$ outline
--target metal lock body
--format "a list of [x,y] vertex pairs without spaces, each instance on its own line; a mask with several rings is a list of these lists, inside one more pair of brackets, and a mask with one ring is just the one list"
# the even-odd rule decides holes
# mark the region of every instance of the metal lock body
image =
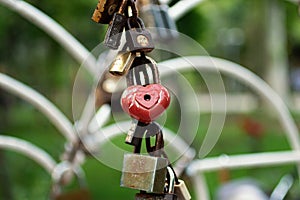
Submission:
[[92,16],[92,20],[98,23],[105,24],[109,24],[112,19],[114,14],[119,8],[121,4],[121,1],[117,0],[99,0],[97,7],[94,12]]
[[168,160],[164,158],[158,157],[147,156],[138,154],[125,154],[124,157],[123,167],[121,181],[121,186],[124,187],[136,189],[148,192],[159,193],[164,193],[165,180],[167,171],[166,172],[166,167],[168,164]]
[[131,51],[135,51],[150,52],[155,48],[154,46],[154,42],[152,38],[151,34],[147,29],[146,31],[145,26],[141,18],[133,16],[128,18],[127,22],[126,41],[128,42],[129,50]]
[[[150,123],[156,119],[166,110],[170,103],[170,95],[167,89],[160,84],[159,83],[159,78],[158,69],[156,64],[154,60],[148,57],[143,58],[141,57],[136,59],[136,62],[133,63],[133,67],[127,75],[127,82],[129,86],[123,93],[121,100],[121,105],[124,111],[129,114],[132,118],[136,119],[144,123]],[[147,67],[150,67],[153,77],[153,82],[151,85],[148,74]],[[144,85],[141,80],[140,73],[141,71],[144,75]],[[134,85],[134,81],[135,81],[137,85]]]
[[191,196],[186,186],[184,181],[179,179],[179,181],[178,179],[179,183],[175,185],[174,189],[174,193],[177,195],[178,199],[179,200],[190,200],[191,198]]
[[128,0],[122,0],[122,2],[118,11],[119,12],[115,12],[107,30],[104,41],[104,44],[108,47],[112,49],[118,49],[120,45],[121,41],[122,33],[125,27],[127,21],[127,17],[124,14],[125,11],[128,5]]
[[133,52],[120,52],[116,58],[110,66],[109,69],[109,71],[112,75],[117,76],[124,76],[128,71],[133,63],[134,60],[136,56],[137,55]]

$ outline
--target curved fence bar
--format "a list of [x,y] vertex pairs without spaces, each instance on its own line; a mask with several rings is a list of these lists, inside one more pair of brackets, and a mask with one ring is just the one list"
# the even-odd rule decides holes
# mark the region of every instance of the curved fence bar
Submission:
[[111,109],[110,105],[106,104],[105,104],[100,107],[91,121],[88,128],[89,132],[89,133],[93,133],[100,129],[100,128],[104,126],[104,124],[108,122],[111,116]]
[[[242,155],[239,157],[231,157],[227,156],[219,158],[205,158],[201,160],[193,161],[189,167],[188,165],[188,173],[193,181],[196,193],[197,199],[206,200],[210,200],[205,178],[202,171],[207,171],[226,167],[239,168],[243,167],[273,165],[293,163],[297,164],[298,174],[300,177],[300,171],[299,156],[300,158],[299,150],[300,146],[299,141],[299,133],[296,125],[287,107],[279,96],[274,92],[272,88],[256,75],[247,69],[235,63],[222,59],[205,56],[192,56],[194,57],[179,58],[163,62],[162,65],[172,66],[175,70],[186,70],[194,67],[200,70],[215,71],[216,69],[223,73],[233,77],[243,82],[264,97],[274,108],[274,110],[279,116],[280,121],[284,129],[291,147],[295,151],[272,153],[265,153],[249,155]],[[161,68],[161,74],[168,75],[168,68]],[[194,173],[198,172],[198,174]]]
[[[169,9],[169,13],[172,18],[176,21],[179,19],[195,7],[199,4],[205,1],[206,0],[181,0]],[[295,4],[299,4],[299,0],[285,0]],[[164,0],[163,3],[169,3],[169,0]]]
[[34,90],[22,83],[4,74],[0,73],[0,87],[25,100],[29,102],[30,103],[44,114],[53,124],[65,137],[68,141],[73,143],[77,141],[77,137],[72,124],[60,110],[46,98]]
[[195,160],[189,165],[187,169],[187,173],[191,176],[198,172],[202,172],[215,171],[220,169],[229,168],[227,169],[258,167],[271,166],[275,166],[287,164],[296,164],[300,162],[300,151],[281,151],[279,152],[272,152],[256,153],[240,155],[231,155],[233,156],[226,155],[222,155],[218,157],[208,158],[203,159]]
[[206,0],[182,0],[177,3],[169,9],[169,13],[172,19],[173,18],[176,22],[179,19],[188,12],[196,6]]
[[299,0],[285,0],[295,4],[299,4],[300,2]]
[[59,24],[47,15],[27,2],[20,0],[0,0],[0,4],[1,4],[12,10],[16,12],[38,27],[45,31],[49,35],[58,42],[61,46],[65,48],[65,50],[71,54],[75,60],[77,60],[79,64],[84,64],[83,66],[87,68],[88,71],[92,74],[95,72],[96,60],[94,56],[73,36],[68,32]]
[[[267,100],[274,107],[274,111],[278,114],[280,121],[287,135],[288,140],[291,146],[295,150],[300,150],[300,144],[299,133],[296,124],[283,100],[280,97],[268,84],[259,77],[249,70],[240,65],[223,59],[206,56],[190,56],[192,57],[178,58],[170,60],[160,63],[160,64],[168,66],[172,66],[173,69],[178,70],[188,70],[194,68],[207,71],[213,70],[213,71],[217,70],[221,72],[237,79],[244,83],[255,91]],[[162,75],[167,75],[169,70],[166,68],[161,67],[160,71]]]
[[[283,151],[279,152],[275,152],[259,153],[240,155],[229,156],[227,155],[222,155],[219,157],[210,158],[206,158],[201,160],[195,160],[188,166],[186,171],[187,175],[191,177],[193,181],[197,199],[202,200],[208,200],[210,199],[205,178],[203,175],[204,172],[215,171],[221,169],[234,169],[259,167],[276,166],[290,164],[295,164],[299,166],[300,158],[300,151]],[[200,176],[202,180],[198,180]],[[297,175],[300,176],[300,174]]]
[[0,148],[5,149],[12,150],[21,154],[22,154],[35,161],[41,166],[51,175],[54,168],[55,168],[56,164],[55,160],[48,154],[43,150],[37,147],[29,142],[13,137],[0,135]]

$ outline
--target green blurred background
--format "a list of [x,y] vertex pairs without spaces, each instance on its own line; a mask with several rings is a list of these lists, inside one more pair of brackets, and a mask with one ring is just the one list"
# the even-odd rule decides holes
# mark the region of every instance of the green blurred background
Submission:
[[[282,0],[207,0],[180,19],[177,24],[179,31],[191,37],[200,43],[210,55],[227,59],[244,65],[257,74],[268,81],[268,76],[273,69],[272,63],[278,61],[286,64],[281,66],[282,73],[278,74],[285,77],[286,89],[278,92],[290,107],[297,124],[299,125],[300,119],[299,110],[295,105],[295,100],[300,90],[297,81],[300,77],[293,78],[292,74],[296,73],[300,66],[300,19],[297,6]],[[45,33],[17,14],[0,5],[0,72],[7,74],[29,85],[47,97],[65,113],[72,120],[72,94],[73,84],[77,71],[80,66],[67,52]],[[268,108],[260,98],[258,108],[245,113],[240,112],[227,114],[225,126],[219,141],[213,150],[208,156],[217,156],[221,154],[228,154],[247,153],[290,149],[282,128],[278,122],[277,118]],[[58,161],[64,149],[64,139],[45,117],[29,104],[0,89],[0,134],[15,136],[30,141],[49,152]],[[51,181],[49,175],[35,163],[25,157],[9,151],[0,151],[0,199],[7,200],[46,199]],[[102,41],[105,34],[106,26],[94,23],[90,19],[97,2],[96,0],[86,0],[68,1],[54,0],[48,1],[32,0],[27,1],[51,16],[72,34],[90,50]],[[88,158],[83,167],[86,173],[89,188],[94,199],[105,199],[109,200],[126,199],[133,199],[135,191],[119,187],[121,173],[106,166],[92,158]],[[289,173],[297,177],[295,165],[278,167],[261,168],[214,172],[206,174],[212,197],[220,185],[229,180],[237,178],[250,177],[257,179],[267,193],[271,192],[282,176]],[[202,114],[197,137],[192,145],[196,150],[200,149],[201,141],[210,121],[211,114]],[[226,91],[230,93],[253,92],[236,81],[224,76]],[[199,93],[206,91],[202,79],[193,73],[186,73],[185,76]],[[273,49],[269,44],[272,31],[284,30],[278,35],[278,51],[281,58],[274,57]],[[295,183],[287,199],[299,199],[300,193]],[[166,126],[171,129],[175,127],[177,117],[172,120],[168,120]],[[272,23],[271,17],[277,15],[283,20]],[[124,147],[123,138],[117,138],[115,143]],[[190,187],[190,181],[187,177],[182,176]],[[172,0],[171,6],[177,2]]]

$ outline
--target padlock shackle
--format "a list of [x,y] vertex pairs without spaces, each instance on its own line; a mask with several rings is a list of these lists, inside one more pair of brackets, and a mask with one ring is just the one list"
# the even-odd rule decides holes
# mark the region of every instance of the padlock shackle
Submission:
[[148,66],[151,70],[153,78],[153,84],[160,84],[160,80],[159,73],[158,69],[157,64],[153,59],[147,56],[144,55],[146,54],[141,54],[141,56],[140,57],[136,57],[132,64],[128,73],[126,76],[127,86],[138,85],[142,85],[141,82],[140,72],[142,72],[144,76],[145,81],[145,85],[151,84],[150,83],[149,75],[147,69]]
[[159,84],[160,84],[160,80],[158,67],[156,62],[155,61],[155,60],[148,56],[146,56],[147,60],[148,60],[151,62],[149,63],[148,64],[152,72],[153,78],[153,82]]
[[168,180],[169,178],[168,183],[168,193],[172,194],[174,193],[175,181],[175,177],[176,177],[174,172],[168,165],[167,170],[168,174],[167,175]]
[[138,10],[136,5],[135,0],[128,0],[130,1],[130,5],[132,13],[132,17],[134,18],[138,18],[139,12],[138,14]]
[[153,146],[151,146],[151,135],[153,135],[153,133],[146,132],[146,148],[149,155],[157,157],[162,157],[164,149],[164,141],[163,136],[161,128],[155,136],[154,135],[155,139],[155,145]]
[[[137,29],[137,31],[143,30],[145,29],[145,25],[143,21],[140,17],[135,17],[131,16],[133,17],[129,17],[127,21],[127,28],[128,30]],[[132,27],[133,22],[134,24]]]
[[119,8],[118,12],[119,14],[123,14],[125,12],[126,8],[128,5],[128,0],[122,0],[122,2]]

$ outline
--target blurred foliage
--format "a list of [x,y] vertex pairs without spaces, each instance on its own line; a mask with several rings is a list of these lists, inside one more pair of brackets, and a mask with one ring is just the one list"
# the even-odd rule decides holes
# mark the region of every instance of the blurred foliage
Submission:
[[[12,76],[36,89],[56,104],[72,120],[72,89],[75,76],[80,65],[60,46],[48,35],[17,14],[0,5],[0,71]],[[177,24],[179,31],[188,35],[200,43],[211,55],[228,59],[247,65],[259,73],[261,67],[265,49],[263,48],[265,25],[268,21],[266,14],[268,0],[207,0],[179,20]],[[209,156],[215,156],[224,153],[232,154],[289,149],[288,144],[277,121],[265,114],[265,109],[261,109],[251,114],[228,116],[222,135],[218,143]],[[64,140],[44,116],[28,104],[0,90],[0,134],[7,134],[28,140],[49,152],[55,159],[59,160],[60,155],[64,148]],[[97,24],[90,19],[97,2],[96,0],[63,1],[59,0],[44,1],[38,0],[30,0],[29,2],[50,16],[64,27],[91,51],[96,46],[103,40],[106,26]],[[50,176],[35,164],[24,157],[11,152],[5,152],[4,157],[8,165],[0,167],[2,173],[6,173],[12,185],[8,184],[15,200],[32,199],[42,199],[49,194]],[[122,199],[127,195],[133,198],[134,191],[119,187],[120,173],[91,158],[84,166],[90,188],[94,198],[111,200]],[[249,176],[257,178],[264,184],[267,191],[271,191],[283,174],[295,172],[294,166],[287,166],[282,168],[238,170],[230,172],[232,178]],[[300,21],[296,6],[282,0],[282,6],[286,9],[286,13],[288,49],[290,57],[295,57],[294,50],[300,47]],[[240,123],[245,117],[250,117],[260,121],[265,127],[264,136],[258,140],[246,134]],[[201,116],[201,122],[197,137],[192,145],[195,149],[199,149],[210,120],[211,115]],[[193,71],[184,75],[195,88],[197,92],[207,91],[201,78],[194,76]],[[218,172],[207,174],[207,178],[212,194],[220,184]],[[166,124],[170,129],[177,130],[178,110],[168,110],[170,118]],[[124,145],[122,137],[114,142],[118,145]],[[300,119],[299,115],[294,114],[299,124]],[[225,89],[236,91],[236,88],[229,87]],[[3,193],[0,187],[0,200]],[[293,191],[290,195],[295,200]],[[105,149],[106,153],[110,153],[109,149]]]

